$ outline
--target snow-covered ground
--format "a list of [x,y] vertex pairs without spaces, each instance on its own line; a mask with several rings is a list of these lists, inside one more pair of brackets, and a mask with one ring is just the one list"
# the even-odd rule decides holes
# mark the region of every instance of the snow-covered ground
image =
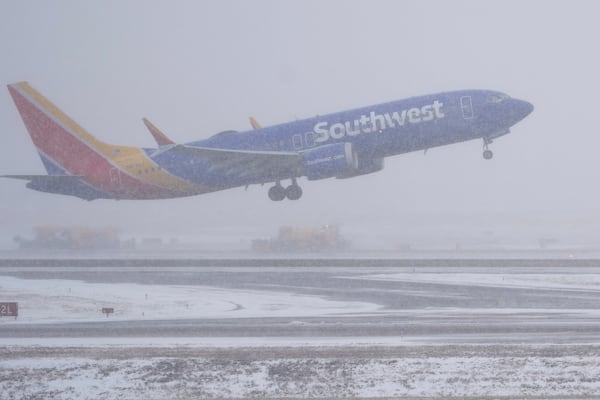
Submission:
[[[335,273],[336,278],[389,282],[408,282],[416,285],[380,286],[368,288],[376,293],[428,299],[453,298],[459,294],[434,287],[417,287],[417,283],[522,289],[546,296],[545,292],[582,298],[586,305],[580,309],[575,301],[568,308],[518,307],[483,307],[475,299],[471,306],[452,307],[439,302],[434,308],[418,303],[413,308],[377,304],[378,296],[372,302],[297,293],[297,286],[272,285],[263,290],[212,286],[89,282],[81,280],[0,278],[0,301],[18,301],[20,318],[0,318],[0,330],[22,324],[44,330],[57,323],[64,328],[65,337],[0,337],[0,400],[44,398],[62,399],[167,398],[227,398],[468,397],[492,396],[591,398],[600,394],[600,344],[594,327],[600,316],[600,308],[589,307],[600,288],[600,276],[589,273],[527,273],[425,272],[384,273],[362,271],[347,275]],[[320,317],[319,321],[334,317],[344,321],[370,316],[384,327],[392,315],[400,323],[407,321],[424,324],[451,323],[453,317],[474,325],[482,321],[519,324],[530,321],[560,325],[576,320],[580,329],[576,343],[568,330],[540,332],[533,340],[519,342],[521,333],[513,334],[516,346],[499,337],[507,331],[456,333],[450,330],[431,338],[427,334],[378,336],[361,335],[337,337],[315,336],[255,337],[81,337],[69,338],[70,323],[107,321],[100,311],[104,307],[112,307],[115,311],[108,321],[167,320],[237,319],[241,330],[250,318],[283,318],[295,327],[307,323],[307,318]],[[344,284],[333,288],[343,292]]]
[[536,289],[591,290],[596,290],[600,291],[600,275],[587,273],[569,274],[538,273],[534,274],[530,273],[467,273],[463,272],[459,273],[422,273],[416,272],[414,273],[399,273],[366,275],[360,276],[361,280],[398,281],[409,282],[417,282],[454,285],[458,284],[463,285],[497,287],[527,288]]
[[[76,280],[48,279],[22,279],[3,275],[0,279],[0,301],[15,301],[19,303],[19,321],[30,323],[82,322],[101,321],[107,319],[100,311],[106,307],[115,309],[109,317],[111,321],[144,320],[293,317],[378,315],[391,314],[417,314],[424,315],[442,313],[447,315],[460,314],[508,314],[531,313],[535,309],[521,308],[472,308],[433,307],[414,309],[390,309],[378,304],[361,301],[337,301],[325,297],[272,290],[252,290],[191,285],[159,285],[120,283],[93,283]],[[410,282],[460,285],[577,291],[600,291],[600,275],[596,274],[509,273],[505,274],[465,273],[420,273],[369,274],[349,277],[351,279]],[[587,317],[600,316],[600,307],[596,309],[542,309],[545,314],[577,314]],[[9,318],[0,318],[0,325],[15,322]]]
[[[101,312],[102,308],[114,308],[114,313],[109,316],[110,320],[155,320],[176,319],[284,317],[338,316],[372,312],[379,310],[381,306],[371,303],[351,301],[345,302],[326,299],[321,297],[273,291],[264,291],[222,288],[203,286],[165,285],[151,285],[116,283],[90,283],[81,281],[52,279],[48,280],[25,279],[3,276],[0,279],[0,301],[15,301],[19,303],[19,321],[31,323],[45,323],[95,321],[107,319]],[[12,318],[0,318],[0,324],[14,323]]]
[[547,348],[532,352],[519,350],[499,351],[493,347],[423,350],[421,355],[414,351],[400,357],[391,350],[389,356],[371,358],[360,355],[336,354],[338,347],[328,353],[322,350],[320,356],[269,357],[269,352],[234,357],[215,354],[198,356],[190,349],[190,356],[178,357],[157,355],[147,356],[143,349],[121,349],[108,355],[100,353],[97,357],[70,355],[57,358],[53,355],[25,357],[8,352],[7,357],[0,361],[0,399],[50,398],[57,399],[94,399],[135,398],[154,399],[177,398],[211,399],[232,398],[327,398],[412,396],[417,397],[517,396],[521,398],[532,397],[580,397],[591,398],[600,394],[600,356],[598,348]]

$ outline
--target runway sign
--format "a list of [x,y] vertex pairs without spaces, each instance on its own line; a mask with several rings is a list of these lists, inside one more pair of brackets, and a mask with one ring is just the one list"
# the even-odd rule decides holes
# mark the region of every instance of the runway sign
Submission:
[[0,317],[9,316],[17,317],[18,315],[18,303],[14,302],[0,302]]

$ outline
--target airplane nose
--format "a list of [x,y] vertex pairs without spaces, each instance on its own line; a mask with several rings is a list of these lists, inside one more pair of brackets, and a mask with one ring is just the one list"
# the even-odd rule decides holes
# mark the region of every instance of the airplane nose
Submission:
[[523,119],[527,116],[534,110],[534,106],[530,103],[526,101],[517,99],[512,99],[511,103],[511,113],[515,123]]

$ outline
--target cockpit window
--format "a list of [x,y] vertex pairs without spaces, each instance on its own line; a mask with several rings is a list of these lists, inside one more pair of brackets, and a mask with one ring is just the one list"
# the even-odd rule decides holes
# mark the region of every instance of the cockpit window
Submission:
[[505,94],[499,93],[491,95],[487,98],[488,103],[499,103],[509,98],[509,96]]

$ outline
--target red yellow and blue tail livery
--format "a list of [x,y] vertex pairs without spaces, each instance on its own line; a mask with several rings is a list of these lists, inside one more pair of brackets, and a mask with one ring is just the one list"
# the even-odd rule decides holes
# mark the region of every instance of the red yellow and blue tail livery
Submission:
[[[514,99],[503,93],[489,90],[471,90],[448,92],[410,98],[267,127],[263,127],[251,117],[252,129],[243,132],[225,131],[205,139],[179,145],[146,119],[142,120],[157,143],[157,148],[138,148],[104,143],[89,133],[26,82],[8,84],[8,89],[47,171],[47,175],[2,175],[6,177],[26,180],[28,188],[43,192],[75,196],[86,200],[103,199],[159,199],[189,196],[255,184],[274,183],[267,192],[272,201],[297,200],[303,195],[296,178],[306,177],[310,180],[333,178],[343,179],[373,173],[383,169],[385,157],[476,139],[483,139],[484,159],[494,156],[487,146],[495,139],[508,133],[511,127],[532,112],[533,106],[525,101]],[[292,182],[285,187],[283,181]]]

